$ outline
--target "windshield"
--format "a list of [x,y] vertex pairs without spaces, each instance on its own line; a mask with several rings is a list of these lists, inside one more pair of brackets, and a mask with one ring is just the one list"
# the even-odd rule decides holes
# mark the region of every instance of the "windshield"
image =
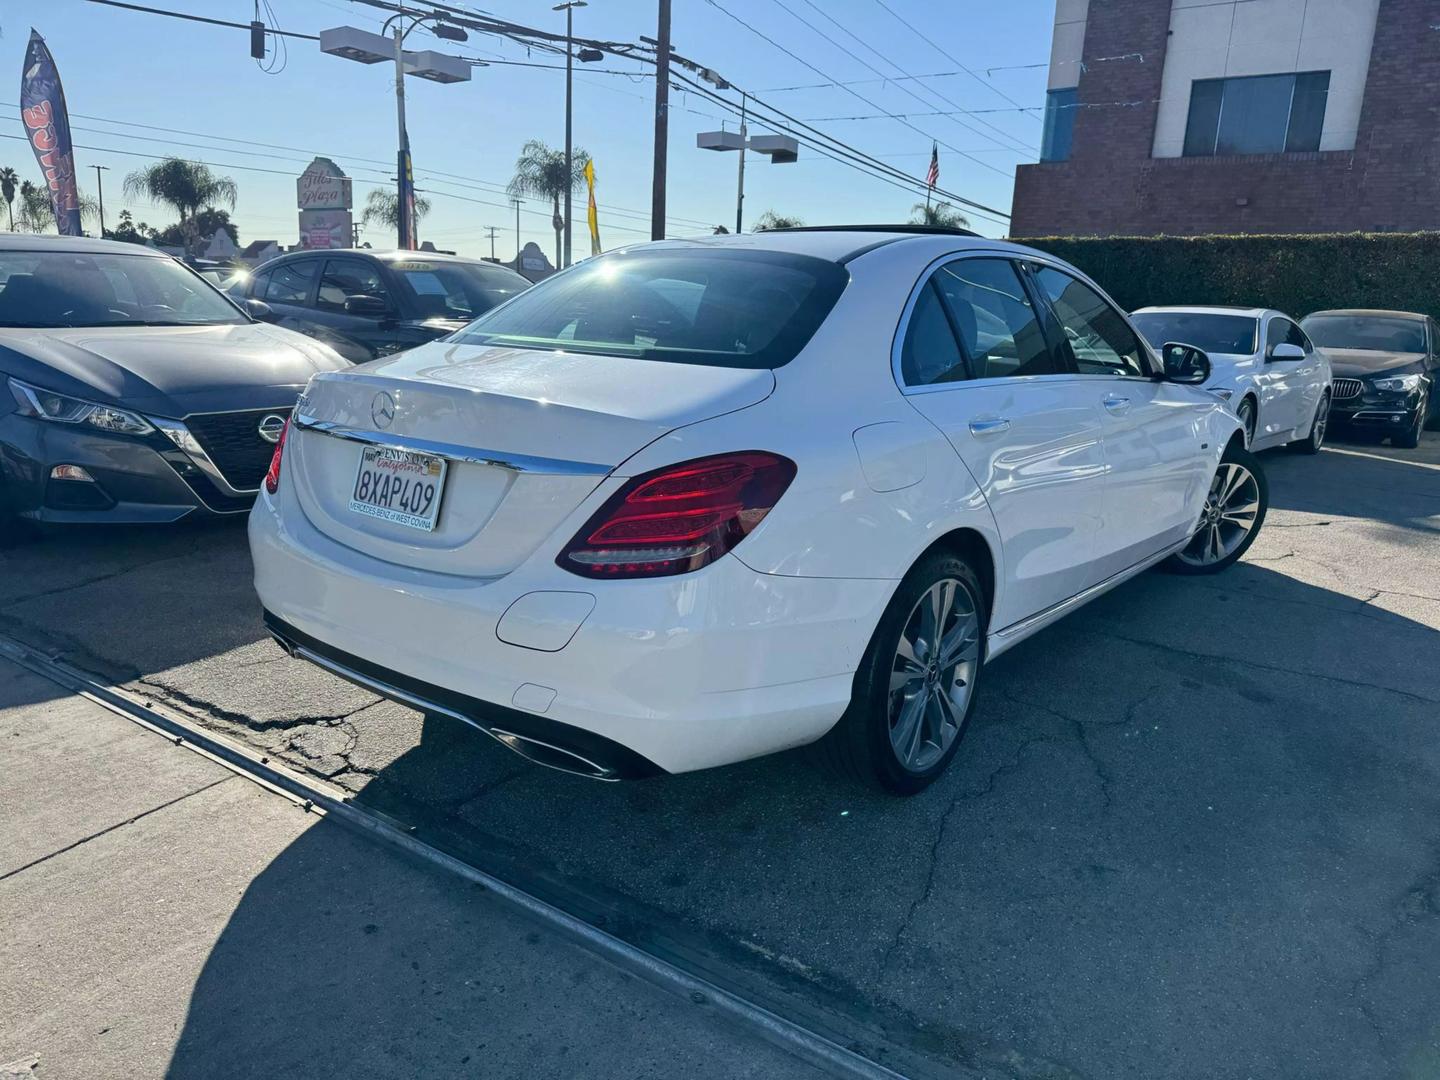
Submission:
[[1208,313],[1158,311],[1132,314],[1132,321],[1153,347],[1159,350],[1167,343],[1180,343],[1190,345],[1209,353],[1228,354],[1254,354],[1257,350],[1257,319],[1248,316]]
[[530,282],[518,274],[502,267],[463,263],[409,259],[388,264],[391,270],[410,294],[423,317],[469,321],[529,287]]
[[248,321],[244,315],[191,272],[169,258],[141,255],[6,250],[0,252],[0,326],[32,328],[241,324]]
[[838,264],[811,257],[768,252],[694,249],[614,253],[596,258],[549,279],[462,331],[454,340],[470,343],[635,357],[646,360],[742,368],[776,368],[788,362],[803,348],[835,303],[849,276]]
[[1426,351],[1424,324],[1421,320],[1358,315],[1320,315],[1308,317],[1300,324],[1317,346],[1330,348],[1402,353],[1422,353]]

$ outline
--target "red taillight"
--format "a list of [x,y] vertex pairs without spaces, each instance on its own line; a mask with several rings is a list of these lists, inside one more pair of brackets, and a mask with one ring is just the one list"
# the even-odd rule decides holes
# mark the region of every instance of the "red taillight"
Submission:
[[283,455],[290,425],[289,419],[287,419],[275,448],[264,482],[266,490],[269,494],[273,495],[277,493],[279,484]]
[[696,459],[671,466],[631,479],[589,520],[556,560],[561,567],[576,574],[596,578],[629,578],[673,575],[697,570],[721,557],[758,526],[793,480],[797,466],[787,458],[760,451],[747,451]]

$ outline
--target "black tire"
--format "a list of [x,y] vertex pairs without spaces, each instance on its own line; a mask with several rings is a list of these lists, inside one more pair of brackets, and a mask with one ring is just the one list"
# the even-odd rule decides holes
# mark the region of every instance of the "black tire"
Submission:
[[1246,447],[1252,446],[1257,427],[1257,407],[1254,399],[1247,396],[1243,398],[1236,410],[1236,415],[1240,420],[1244,429]]
[[1426,426],[1427,418],[1426,400],[1422,399],[1407,427],[1403,433],[1392,437],[1391,442],[1394,447],[1408,449],[1414,449],[1419,446]]
[[[968,729],[984,664],[984,646],[988,620],[988,604],[978,575],[966,560],[952,553],[939,550],[922,558],[903,579],[881,618],[855,677],[851,704],[834,728],[812,748],[814,756],[827,768],[847,778],[900,795],[914,794],[929,786],[950,765]],[[906,767],[891,742],[892,691],[890,684],[900,640],[920,600],[935,586],[949,578],[965,589],[978,619],[978,655],[967,683],[969,690],[956,733],[939,758],[918,771]]]
[[1292,448],[1299,452],[1313,455],[1319,453],[1323,447],[1328,425],[1328,419],[1330,404],[1330,395],[1326,391],[1319,402],[1307,436],[1291,444]]
[[[1223,455],[1216,474],[1217,482],[1229,465],[1239,466],[1254,479],[1256,509],[1253,516],[1253,522],[1235,547],[1219,559],[1200,561],[1196,548],[1205,532],[1212,499],[1207,498],[1207,507],[1189,545],[1184,549],[1165,560],[1160,566],[1169,572],[1184,575],[1198,575],[1219,573],[1235,563],[1243,556],[1259,533],[1268,510],[1268,483],[1259,458],[1233,441]],[[1212,482],[1212,497],[1215,492],[1215,482]]]

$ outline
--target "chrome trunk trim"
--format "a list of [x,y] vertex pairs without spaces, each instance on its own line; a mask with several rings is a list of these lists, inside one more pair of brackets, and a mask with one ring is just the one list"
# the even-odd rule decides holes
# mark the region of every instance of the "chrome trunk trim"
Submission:
[[295,412],[291,426],[348,441],[437,456],[453,461],[498,467],[520,473],[602,477],[610,474],[615,466],[602,464],[520,454],[353,428],[331,421],[322,420],[306,413]]

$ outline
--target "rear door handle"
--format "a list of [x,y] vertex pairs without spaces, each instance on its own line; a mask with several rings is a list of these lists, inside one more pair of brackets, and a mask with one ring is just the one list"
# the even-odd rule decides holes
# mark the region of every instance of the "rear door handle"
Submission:
[[1011,425],[1010,419],[997,417],[973,419],[969,424],[969,429],[973,435],[979,436],[984,435],[998,434],[1009,429]]
[[1128,411],[1131,405],[1130,399],[1113,395],[1105,397],[1102,403],[1107,410],[1115,414],[1122,414]]

